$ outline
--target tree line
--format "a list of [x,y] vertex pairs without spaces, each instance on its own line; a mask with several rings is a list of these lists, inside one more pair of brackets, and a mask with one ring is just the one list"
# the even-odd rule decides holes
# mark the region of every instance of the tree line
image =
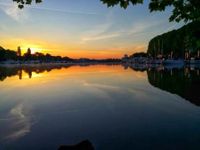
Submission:
[[147,53],[151,55],[152,57],[156,57],[160,55],[165,56],[163,57],[168,57],[169,55],[173,55],[173,57],[180,58],[184,58],[186,53],[187,53],[191,56],[189,57],[200,57],[197,55],[200,55],[200,23],[199,21],[195,21],[188,24],[179,29],[171,31],[155,37],[149,42],[148,49]]
[[49,63],[53,62],[66,63],[102,63],[117,63],[121,62],[121,59],[116,58],[98,59],[81,58],[77,59],[70,58],[65,56],[66,57],[58,56],[51,56],[53,55],[46,53],[48,54],[42,54],[44,53],[37,52],[33,54],[31,53],[31,49],[29,48],[28,47],[27,52],[22,55],[21,49],[22,48],[18,47],[17,51],[9,50],[7,50],[2,47],[0,47],[0,64],[1,62],[10,61],[15,61],[19,63],[29,62],[31,61],[34,63]]
[[37,52],[34,54],[31,53],[31,49],[29,48],[28,47],[27,52],[22,55],[21,49],[19,46],[17,51],[9,50],[7,50],[2,47],[0,47],[0,62],[5,61],[11,60],[16,61],[22,61],[20,62],[27,61],[35,61],[44,62],[61,61],[68,62],[74,60],[68,57],[54,56],[53,56],[50,54],[45,54]]

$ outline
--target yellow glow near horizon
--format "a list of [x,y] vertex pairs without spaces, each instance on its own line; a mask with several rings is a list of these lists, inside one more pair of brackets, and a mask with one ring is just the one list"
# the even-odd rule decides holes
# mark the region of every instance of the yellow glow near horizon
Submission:
[[27,52],[27,49],[30,48],[32,54],[38,52],[46,54],[48,53],[54,56],[65,56],[76,59],[81,58],[101,59],[108,58],[121,58],[126,54],[130,55],[136,52],[140,52],[145,50],[146,46],[142,44],[136,45],[127,45],[120,47],[111,47],[106,48],[102,47],[95,47],[88,45],[82,45],[67,43],[54,43],[46,42],[42,41],[42,42],[37,39],[30,40],[26,41],[26,40],[9,39],[5,39],[0,45],[4,47],[5,49],[9,49],[17,51],[17,47],[20,46],[22,51],[22,55]]
[[22,47],[21,46],[22,54],[26,53],[28,48],[32,49],[31,50],[31,54],[36,54],[34,53],[39,52],[43,53],[43,52],[42,48],[38,45],[24,45]]

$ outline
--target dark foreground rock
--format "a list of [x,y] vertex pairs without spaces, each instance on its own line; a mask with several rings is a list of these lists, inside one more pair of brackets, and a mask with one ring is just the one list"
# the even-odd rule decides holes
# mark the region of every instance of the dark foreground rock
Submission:
[[86,140],[79,143],[80,144],[72,145],[64,145],[60,146],[58,150],[95,150],[92,144],[89,140]]

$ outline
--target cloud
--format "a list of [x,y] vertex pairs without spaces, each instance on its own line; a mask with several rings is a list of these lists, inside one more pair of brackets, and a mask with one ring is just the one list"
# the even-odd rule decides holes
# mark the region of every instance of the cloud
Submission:
[[[111,13],[107,15],[107,18],[104,24],[93,27],[94,28],[90,30],[85,33],[81,38],[81,42],[82,44],[87,42],[101,40],[117,38],[125,38],[129,40],[137,36],[145,36],[142,34],[150,32],[154,32],[157,27],[165,23],[165,20],[160,20],[158,21],[154,19],[151,17],[144,20],[140,20],[136,22],[131,23],[128,27],[123,27],[123,26],[119,28],[118,27],[115,23],[115,20],[113,20],[113,12],[111,12]],[[117,27],[118,28],[113,28],[113,27]]]
[[135,23],[136,22],[133,22],[129,29],[125,31],[127,33],[125,34],[131,35],[144,33],[148,31],[151,31],[151,29],[156,28],[165,23],[165,20],[158,20],[160,21],[155,20],[151,20],[151,21],[148,19],[144,20],[142,20]]
[[12,3],[13,4],[4,3],[0,3],[0,10],[1,10],[8,16],[14,20],[20,22],[24,20],[28,19],[28,13],[27,9],[20,10],[17,6],[16,4]]
[[110,22],[106,22],[106,23],[99,25],[97,25],[91,29],[83,33],[81,37],[81,44],[85,44],[86,42],[93,41],[101,40],[111,38],[118,36],[117,34],[109,34],[107,33],[109,29],[112,25],[112,23]]
[[112,23],[110,22],[106,22],[103,24],[97,25],[84,32],[83,31],[83,36],[92,36],[99,35],[106,32],[112,25]]
[[120,34],[116,33],[112,33],[114,34],[107,34],[94,36],[86,37],[82,39],[82,42],[90,41],[103,40],[113,38],[120,36]]
[[85,44],[87,42],[101,40],[114,38],[119,36],[119,34],[118,33],[114,33],[110,32],[111,29],[113,25],[113,13],[111,10],[105,17],[104,23],[99,25],[98,23],[96,26],[90,27],[92,28],[82,33],[81,38],[81,44]]
[[[100,14],[93,12],[78,11],[66,10],[52,8],[42,7],[38,5],[36,6],[30,5],[26,5],[26,6],[23,10],[24,12],[24,9],[34,9],[44,11],[48,11],[62,13],[78,14],[83,15],[100,15]],[[4,6],[15,7],[16,9],[17,10],[21,11],[18,9],[18,8],[17,4],[12,2],[9,3],[3,2],[0,0],[0,5]]]
[[41,7],[28,6],[28,8],[40,10],[45,11],[49,11],[61,13],[68,13],[73,14],[88,15],[100,15],[98,13],[92,12],[79,11],[65,10],[51,8]]

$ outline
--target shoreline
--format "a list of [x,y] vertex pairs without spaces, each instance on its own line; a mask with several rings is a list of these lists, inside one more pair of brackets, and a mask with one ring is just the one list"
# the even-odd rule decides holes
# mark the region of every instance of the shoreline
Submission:
[[49,63],[0,63],[0,67],[14,68],[21,67],[61,67],[78,66],[84,66],[101,65],[111,65],[109,66],[116,65],[129,66],[139,68],[157,68],[157,67],[172,68],[170,69],[177,68],[177,69],[180,68],[188,67],[195,68],[200,68],[200,63],[196,63],[187,64],[189,63],[181,64],[164,64],[146,63],[139,63],[121,62],[72,62],[53,62]]
[[7,67],[29,67],[44,66],[76,66],[76,65],[80,66],[95,65],[120,65],[124,63],[118,62],[92,62],[84,63],[86,62],[72,63],[64,63],[60,62],[54,63],[54,62],[52,63],[15,63],[17,64],[13,63],[0,63],[0,66]]

